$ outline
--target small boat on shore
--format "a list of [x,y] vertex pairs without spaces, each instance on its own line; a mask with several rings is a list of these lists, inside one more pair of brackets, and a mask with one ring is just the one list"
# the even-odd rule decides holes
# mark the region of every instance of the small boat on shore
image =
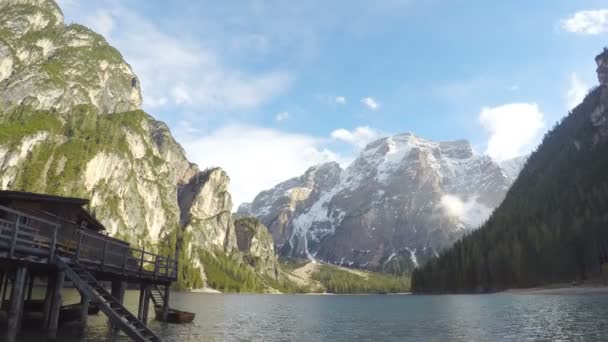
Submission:
[[[170,308],[166,322],[168,323],[179,324],[191,323],[195,317],[195,313],[178,310]],[[156,320],[162,321],[162,307],[156,305],[155,308]]]

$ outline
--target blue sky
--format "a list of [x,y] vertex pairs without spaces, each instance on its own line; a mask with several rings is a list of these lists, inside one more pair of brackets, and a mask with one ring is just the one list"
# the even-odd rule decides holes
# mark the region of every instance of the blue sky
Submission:
[[331,1],[312,0],[302,1],[259,0],[225,1],[184,1],[106,0],[60,0],[67,22],[81,23],[106,36],[109,42],[120,50],[142,81],[145,111],[167,123],[192,160],[202,166],[222,166],[230,174],[235,204],[250,200],[257,192],[303,172],[308,166],[333,159],[346,166],[366,142],[390,134],[410,131],[429,140],[470,139],[477,153],[487,153],[499,160],[530,152],[545,132],[569,110],[596,83],[594,57],[608,42],[608,8],[604,1],[449,1],[427,0]]

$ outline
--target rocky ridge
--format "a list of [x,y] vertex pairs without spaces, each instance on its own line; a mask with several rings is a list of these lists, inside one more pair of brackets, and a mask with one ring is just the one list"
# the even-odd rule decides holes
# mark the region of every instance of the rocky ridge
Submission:
[[501,201],[526,159],[521,157],[499,164],[487,156],[475,155],[468,141],[436,142],[423,139],[411,133],[405,133],[378,140],[366,146],[357,159],[343,171],[337,163],[329,163],[310,168],[302,176],[288,180],[258,195],[252,203],[241,206],[238,212],[258,217],[270,230],[281,255],[306,257],[340,265],[406,273],[423,261],[448,246],[464,233],[480,225]]

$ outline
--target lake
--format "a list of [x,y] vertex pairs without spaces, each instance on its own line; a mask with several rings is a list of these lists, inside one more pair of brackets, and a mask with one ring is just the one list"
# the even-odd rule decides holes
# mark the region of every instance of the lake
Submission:
[[[370,296],[298,295],[251,295],[172,293],[172,307],[197,312],[197,317],[191,325],[170,325],[152,320],[149,326],[167,341],[410,341],[504,341],[573,340],[598,341],[608,339],[608,295],[602,294],[584,295],[539,295],[517,294],[420,296],[402,295]],[[86,341],[107,341],[109,328],[105,316],[101,313],[97,316],[90,316]],[[133,312],[137,311],[138,291],[127,291],[125,303]],[[69,328],[61,328],[59,341],[85,341],[75,337]],[[66,291],[66,302],[78,302],[78,296],[75,291]],[[40,341],[40,336],[22,336],[21,341]],[[118,340],[129,340],[123,336]]]

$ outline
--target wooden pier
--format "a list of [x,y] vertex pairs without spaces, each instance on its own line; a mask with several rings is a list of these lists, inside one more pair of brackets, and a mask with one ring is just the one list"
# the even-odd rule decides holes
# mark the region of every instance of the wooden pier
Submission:
[[[134,341],[163,341],[147,327],[150,298],[155,300],[155,304],[162,306],[162,319],[166,320],[169,312],[169,287],[177,277],[177,260],[168,256],[163,256],[132,247],[127,243],[102,234],[103,226],[83,208],[89,200],[11,191],[0,191],[0,289],[1,303],[8,299],[8,307],[1,307],[0,312],[5,311],[7,318],[6,329],[0,327],[2,341],[15,342],[21,328],[25,304],[30,300],[34,282],[46,284],[44,300],[41,306],[41,327],[51,341],[57,338],[60,311],[63,303],[62,290],[67,281],[80,292],[81,298],[81,312],[80,323],[85,328],[90,304],[96,305],[109,319],[114,328],[121,330]],[[122,304],[127,283],[137,285],[140,290],[139,308],[136,315],[129,312]],[[152,298],[152,289],[162,289],[163,298]],[[112,284],[108,291],[103,283]]]

